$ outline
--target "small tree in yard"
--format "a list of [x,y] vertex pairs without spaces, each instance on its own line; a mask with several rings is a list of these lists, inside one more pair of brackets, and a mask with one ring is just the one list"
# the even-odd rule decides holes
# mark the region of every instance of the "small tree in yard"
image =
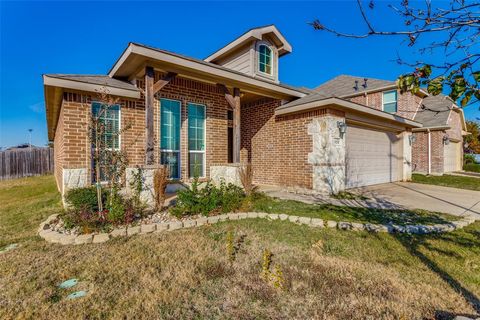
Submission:
[[[402,0],[399,6],[388,5],[403,21],[404,28],[400,30],[381,30],[376,28],[369,16],[368,10],[374,12],[377,3],[373,0],[367,1],[357,0],[359,11],[364,22],[366,31],[362,33],[342,32],[324,24],[318,19],[310,23],[314,29],[328,32],[340,37],[360,39],[371,37],[405,37],[409,47],[420,46],[419,53],[435,53],[440,50],[440,56],[443,60],[439,65],[426,61],[406,62],[398,57],[397,63],[409,65],[413,68],[412,72],[399,76],[397,82],[399,89],[403,92],[409,91],[415,93],[424,85],[430,94],[437,95],[445,90],[454,101],[459,101],[462,107],[480,100],[480,51],[478,46],[480,35],[480,1],[468,2],[463,0],[435,1],[426,0],[423,5],[418,1],[413,2]],[[420,39],[425,38],[429,35],[436,35],[435,40],[426,45],[421,43]]]
[[109,198],[109,205],[112,206],[116,195],[121,186],[123,176],[128,165],[128,159],[125,150],[118,150],[116,146],[119,144],[119,135],[124,131],[128,130],[131,126],[130,124],[122,128],[117,128],[114,123],[109,118],[109,112],[118,107],[119,100],[109,95],[107,90],[104,86],[98,93],[90,119],[89,129],[94,174],[97,192],[98,209],[101,213],[104,209],[102,201],[102,180],[107,181],[110,195]]

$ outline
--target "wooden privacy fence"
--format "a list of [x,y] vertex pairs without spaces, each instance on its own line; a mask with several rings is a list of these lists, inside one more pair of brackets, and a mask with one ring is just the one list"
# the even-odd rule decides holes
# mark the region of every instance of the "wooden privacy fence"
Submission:
[[31,151],[29,148],[10,150],[0,152],[0,180],[12,179],[16,178],[53,173],[54,167],[54,157],[53,148],[32,148]]

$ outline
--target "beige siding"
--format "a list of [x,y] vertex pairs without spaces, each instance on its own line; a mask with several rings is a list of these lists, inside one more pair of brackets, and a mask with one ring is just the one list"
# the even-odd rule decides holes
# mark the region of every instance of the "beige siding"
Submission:
[[249,75],[253,75],[252,72],[253,68],[252,67],[251,50],[253,50],[251,45],[241,47],[238,51],[219,61],[218,64],[233,70],[241,72]]

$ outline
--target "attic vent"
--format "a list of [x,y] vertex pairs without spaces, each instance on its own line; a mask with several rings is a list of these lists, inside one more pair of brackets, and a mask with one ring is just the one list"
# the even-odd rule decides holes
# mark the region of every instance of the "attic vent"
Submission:
[[358,80],[355,80],[355,86],[353,87],[355,91],[358,91],[359,87],[358,86]]
[[364,78],[364,82],[362,86],[363,86],[364,89],[367,89],[367,83],[368,79],[366,78]]

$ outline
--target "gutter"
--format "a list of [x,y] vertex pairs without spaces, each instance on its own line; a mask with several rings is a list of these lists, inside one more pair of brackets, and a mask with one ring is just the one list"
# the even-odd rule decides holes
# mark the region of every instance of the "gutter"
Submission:
[[431,133],[430,129],[427,128],[428,140],[428,167],[427,174],[430,175],[431,173]]
[[431,131],[446,130],[451,129],[451,127],[449,126],[433,126],[431,127],[413,128],[412,131],[415,132],[427,131],[427,132]]

